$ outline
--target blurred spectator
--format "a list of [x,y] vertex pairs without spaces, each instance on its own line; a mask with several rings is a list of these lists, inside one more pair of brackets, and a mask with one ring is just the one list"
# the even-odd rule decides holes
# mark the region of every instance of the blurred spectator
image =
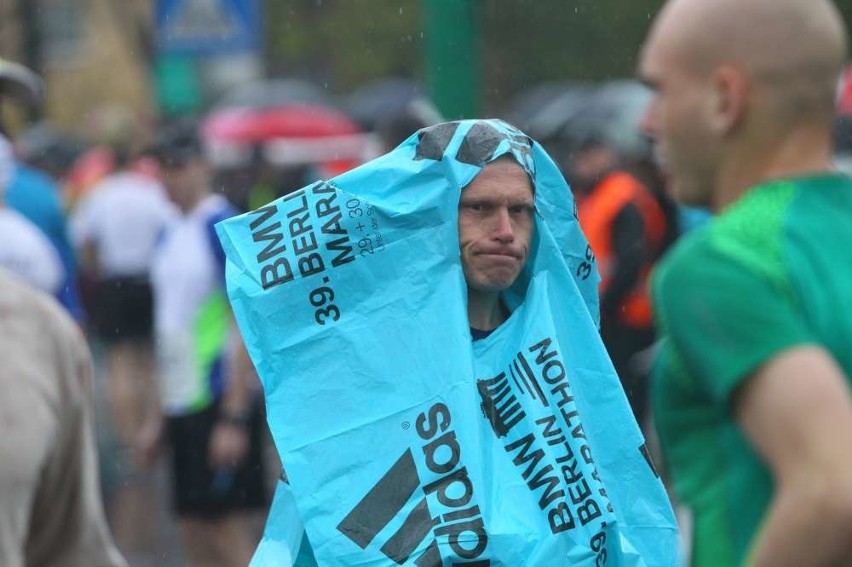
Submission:
[[57,184],[61,186],[65,183],[66,177],[76,161],[84,151],[85,147],[83,143],[63,133],[55,128],[49,123],[43,121],[32,126],[16,136],[15,147],[20,162],[40,171],[46,174]]
[[251,162],[247,167],[251,181],[247,186],[248,192],[244,203],[232,201],[240,210],[252,210],[261,207],[278,198],[289,194],[316,181],[320,178],[320,172],[316,164],[307,163],[277,166],[271,163],[263,156],[259,145],[253,149]]
[[104,518],[99,486],[97,456],[93,431],[92,382],[91,361],[83,338],[75,324],[48,297],[28,289],[0,268],[0,390],[0,415],[4,428],[0,443],[0,563],[5,567],[41,566],[46,567],[120,567],[126,564],[113,544]]
[[86,317],[81,298],[78,280],[77,262],[69,240],[65,214],[61,202],[60,187],[47,175],[22,163],[15,163],[13,176],[8,187],[6,198],[10,207],[18,211],[38,227],[46,236],[57,253],[62,265],[62,281],[56,293],[57,298],[75,319],[82,323]]
[[650,301],[647,287],[650,270],[665,248],[673,241],[672,230],[676,223],[673,207],[665,207],[646,183],[625,168],[616,150],[602,140],[586,141],[571,154],[569,178],[577,200],[579,220],[594,254],[601,277],[600,290],[601,331],[603,340],[624,387],[637,421],[645,426],[648,412],[648,378],[645,370],[638,368],[634,356],[653,345],[655,338]]
[[[159,244],[151,275],[155,294],[155,321],[162,409],[166,416],[166,430],[172,451],[173,503],[180,525],[185,551],[193,565],[245,566],[249,560],[260,537],[251,530],[248,512],[266,510],[267,502],[261,446],[264,425],[260,396],[249,390],[247,379],[254,371],[231,314],[224,283],[224,253],[213,228],[215,223],[237,213],[224,197],[212,193],[210,174],[195,127],[182,123],[165,130],[155,148],[164,186],[181,213],[169,226]],[[152,451],[160,434],[160,413],[150,413],[145,430]]]
[[156,178],[156,166],[152,159],[144,153],[132,155],[130,161],[123,155],[116,155],[116,150],[125,155],[129,149],[144,147],[150,139],[147,122],[120,104],[105,104],[86,116],[84,127],[93,146],[77,154],[72,164],[68,169],[64,178],[65,199],[68,210],[74,210],[79,202],[103,179],[111,173],[118,171],[128,171],[141,174],[152,178]]
[[52,295],[57,295],[61,288],[64,276],[63,268],[58,254],[44,234],[31,222],[18,212],[13,210],[6,205],[6,189],[14,173],[15,168],[11,144],[0,134],[0,265],[7,269],[35,288]]
[[149,407],[158,403],[156,390],[152,388],[154,365],[152,345],[153,303],[149,272],[157,239],[175,212],[159,183],[149,177],[129,170],[132,156],[126,144],[117,143],[113,148],[113,159],[118,171],[103,178],[80,202],[71,219],[72,236],[80,256],[94,335],[106,347],[106,396],[110,411],[112,432],[117,447],[115,455],[120,487],[110,503],[110,514],[119,544],[123,550],[147,551],[155,545],[151,518],[157,517],[150,474],[144,474],[132,460],[133,450],[139,443],[140,430]]
[[79,203],[97,183],[113,170],[112,156],[108,148],[101,146],[96,146],[85,151],[77,157],[67,173],[65,181],[65,199],[67,209],[73,212]]

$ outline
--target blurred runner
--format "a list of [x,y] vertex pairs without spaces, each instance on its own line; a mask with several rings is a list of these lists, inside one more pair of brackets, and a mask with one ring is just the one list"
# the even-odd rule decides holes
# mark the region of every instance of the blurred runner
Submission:
[[92,380],[91,361],[83,338],[71,319],[48,297],[30,290],[0,268],[0,390],[0,420],[3,424],[3,434],[0,438],[0,565],[7,567],[120,567],[126,564],[113,544],[104,518],[99,486],[96,446],[93,433]]
[[62,280],[55,294],[60,302],[78,322],[83,323],[85,316],[79,289],[76,258],[69,240],[66,220],[62,205],[59,186],[43,172],[16,161],[6,195],[8,205],[19,212],[37,226],[47,238],[58,255],[62,265]]
[[[234,324],[224,287],[224,253],[212,226],[237,212],[222,195],[212,194],[209,169],[195,128],[182,123],[164,131],[156,149],[164,186],[182,214],[169,225],[158,247],[152,271],[155,300],[155,321],[161,394],[172,458],[173,504],[179,520],[184,547],[192,565],[245,566],[248,562],[261,535],[252,533],[249,513],[266,511],[267,501],[261,446],[263,423],[260,397],[247,386],[253,368]],[[148,416],[149,443],[156,442],[159,413]]]
[[118,490],[110,504],[110,515],[120,547],[124,550],[149,551],[155,547],[156,494],[152,475],[141,470],[133,460],[133,452],[140,442],[140,431],[149,407],[158,404],[156,390],[152,388],[154,365],[152,345],[153,303],[149,272],[156,241],[175,212],[159,183],[149,177],[128,170],[131,156],[128,146],[116,144],[113,158],[120,169],[101,180],[80,203],[71,220],[72,235],[82,260],[82,271],[89,285],[89,307],[94,335],[105,346],[107,399],[110,410],[112,432],[117,448]]
[[836,8],[828,0],[670,0],[652,27],[642,58],[640,75],[657,93],[645,117],[645,128],[657,141],[677,197],[687,204],[707,206],[719,217],[686,237],[657,270],[654,281],[655,310],[665,337],[654,394],[656,422],[682,512],[684,532],[693,534],[691,565],[704,567],[749,566],[841,566],[852,562],[852,348],[852,246],[852,181],[833,168],[832,123],[836,83],[847,54],[846,33]]
[[[8,171],[3,180],[4,199],[9,208],[16,211],[36,226],[48,240],[61,262],[60,283],[56,286],[51,285],[47,291],[55,295],[76,320],[82,322],[84,318],[77,281],[75,258],[68,240],[65,218],[61,204],[58,186],[45,175],[17,161],[6,137],[7,127],[0,123],[0,129],[3,133],[3,159],[9,163],[3,165]],[[44,88],[38,75],[21,65],[0,59],[0,89],[4,103],[7,99],[36,106],[41,101]],[[18,217],[11,221],[12,216],[7,212],[4,216],[7,222],[13,222],[16,227],[20,225]],[[27,236],[26,240],[31,243],[34,239]],[[20,255],[22,251],[18,250],[13,252]]]
[[6,190],[13,175],[15,167],[11,144],[0,134],[0,265],[13,273],[34,288],[55,296],[61,289],[64,273],[60,258],[48,239],[36,226],[22,215],[6,205]]

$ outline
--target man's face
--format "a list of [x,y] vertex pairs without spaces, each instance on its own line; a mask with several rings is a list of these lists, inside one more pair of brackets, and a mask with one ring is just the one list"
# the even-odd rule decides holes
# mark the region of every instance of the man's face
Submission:
[[689,69],[689,60],[680,54],[673,44],[670,32],[663,27],[654,30],[643,52],[640,67],[640,77],[655,92],[640,125],[643,130],[653,141],[662,168],[669,178],[674,196],[684,204],[699,206],[711,206],[719,151],[719,140],[714,136],[710,127],[709,114],[712,110],[712,94],[708,79]]
[[525,171],[512,159],[498,159],[484,167],[469,185],[463,190],[459,205],[459,234],[461,258],[468,287],[479,292],[490,293],[502,291],[511,286],[519,275],[526,262],[534,225],[534,198],[531,183]]
[[205,164],[199,159],[192,159],[177,161],[167,160],[161,161],[159,176],[170,200],[183,210],[188,211],[194,206],[199,184],[203,183],[203,177],[205,173]]
[[598,184],[603,177],[615,167],[618,161],[618,157],[615,151],[602,143],[595,143],[573,151],[569,160],[568,174],[570,187],[574,192],[588,193]]

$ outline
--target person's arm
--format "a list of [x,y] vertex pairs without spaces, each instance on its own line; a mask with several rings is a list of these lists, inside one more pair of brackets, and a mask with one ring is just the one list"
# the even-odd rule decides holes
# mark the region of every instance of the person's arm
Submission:
[[815,567],[849,565],[852,554],[852,401],[847,380],[832,358],[823,349],[804,346],[785,351],[766,364],[747,380],[735,397],[735,415],[739,424],[772,471],[776,487],[772,502],[758,537],[754,544],[748,565],[755,567],[796,567],[804,565]]
[[220,405],[218,419],[212,435],[208,457],[212,466],[219,469],[230,468],[240,463],[248,450],[248,432],[251,413],[248,377],[254,369],[240,334],[234,324],[231,344],[229,346],[229,361],[227,386]]
[[[227,349],[226,387],[219,410],[217,422],[212,434],[208,456],[211,466],[218,469],[225,469],[233,467],[240,463],[245,456],[248,449],[249,429],[251,413],[251,398],[248,386],[248,377],[255,371],[235,321],[232,316],[230,322],[231,327],[230,340]],[[225,284],[226,256],[214,229],[216,223],[238,212],[229,208],[208,219],[207,230],[209,241],[222,277],[223,288]]]
[[612,271],[608,286],[603,292],[601,298],[601,316],[603,321],[610,321],[616,317],[619,309],[638,281],[644,264],[648,255],[644,221],[638,208],[633,203],[628,203],[619,213],[614,220],[610,231],[612,247]]

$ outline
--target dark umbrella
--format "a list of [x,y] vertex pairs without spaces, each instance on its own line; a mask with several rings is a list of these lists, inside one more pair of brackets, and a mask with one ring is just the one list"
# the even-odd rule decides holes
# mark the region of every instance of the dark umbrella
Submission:
[[522,91],[513,97],[503,115],[507,121],[537,139],[541,136],[539,130],[549,133],[547,122],[553,113],[564,116],[564,100],[561,106],[549,108],[549,104],[559,99],[572,100],[588,88],[585,84],[574,81],[553,81],[538,84]]
[[367,130],[374,130],[385,117],[404,113],[415,100],[424,98],[420,85],[416,82],[406,78],[392,77],[370,82],[360,87],[347,97],[343,105],[346,112]]
[[632,158],[647,156],[650,152],[650,142],[640,128],[641,118],[652,97],[652,92],[638,81],[622,80],[605,83],[588,94],[584,101],[567,116],[565,120],[558,124],[553,135],[575,147],[591,142],[603,143],[614,148],[623,156]]
[[619,80],[601,84],[597,86],[581,85],[571,88],[545,105],[529,119],[528,133],[543,144],[557,143],[569,149],[580,147],[589,143],[605,143],[626,156],[637,156],[649,151],[649,142],[640,129],[640,120],[652,95],[649,89],[637,81]]

